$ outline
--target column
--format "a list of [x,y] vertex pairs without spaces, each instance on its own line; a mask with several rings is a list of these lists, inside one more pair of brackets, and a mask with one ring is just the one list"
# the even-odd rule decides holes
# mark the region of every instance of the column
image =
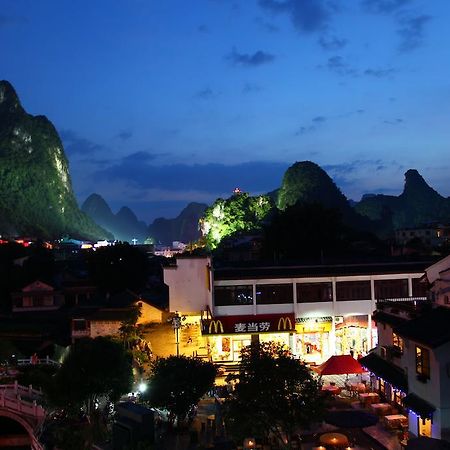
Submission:
[[332,320],[331,329],[329,337],[329,352],[330,356],[335,355],[336,355],[336,326],[335,322],[336,310],[336,279],[334,276],[332,279],[332,298],[333,302],[332,315]]
[[368,349],[366,350],[371,350],[369,349],[373,348],[372,337],[372,315],[370,314],[368,314],[368,330],[367,328],[368,337],[367,335]]

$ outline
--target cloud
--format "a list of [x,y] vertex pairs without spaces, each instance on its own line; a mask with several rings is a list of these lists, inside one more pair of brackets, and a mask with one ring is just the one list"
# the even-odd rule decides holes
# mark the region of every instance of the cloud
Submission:
[[280,31],[279,27],[270,22],[268,22],[259,17],[257,17],[256,19],[255,17],[255,22],[262,30],[267,32],[270,33],[276,33]]
[[183,164],[155,165],[152,160],[154,155],[147,156],[137,152],[122,159],[106,168],[96,171],[95,176],[96,180],[113,184],[119,181],[125,182],[128,187],[143,189],[157,189],[181,192],[185,190],[191,190],[216,193],[229,192],[238,185],[244,190],[255,192],[267,192],[280,185],[283,174],[288,167],[287,163],[257,161],[231,165],[227,165],[214,163],[189,165]]
[[194,98],[202,100],[208,100],[213,99],[216,95],[210,87],[197,91],[194,95]]
[[404,120],[400,118],[395,118],[397,119],[389,120],[384,120],[383,122],[384,124],[393,125],[398,125],[404,123]]
[[357,76],[358,71],[349,64],[340,56],[333,56],[328,59],[325,67],[329,70],[339,75],[352,76]]
[[256,67],[273,62],[275,58],[275,56],[269,53],[259,50],[252,54],[240,53],[233,49],[231,53],[226,57],[233,65],[245,67]]
[[388,77],[394,73],[395,73],[395,69],[392,68],[378,69],[369,68],[364,71],[364,75],[366,75],[377,78],[383,78]]
[[207,34],[210,32],[209,27],[203,24],[197,27],[197,31],[200,33]]
[[329,58],[324,66],[317,66],[320,68],[324,67],[330,71],[342,76],[358,77],[359,76],[367,76],[377,78],[383,78],[388,77],[395,73],[397,69],[391,68],[367,68],[362,71],[354,67],[346,61],[343,57],[337,55]]
[[124,141],[129,140],[133,135],[133,133],[129,130],[124,130],[117,134],[117,136],[118,138]]
[[78,136],[76,132],[72,130],[68,129],[62,129],[59,133],[60,137],[64,144],[65,150],[68,155],[73,155],[78,154],[82,155],[93,154],[100,151],[105,148],[101,145],[82,137]]
[[259,4],[262,8],[275,14],[287,14],[290,18],[294,26],[298,32],[307,34],[323,30],[327,27],[331,16],[330,3],[322,0],[259,0]]
[[313,132],[317,130],[317,127],[312,125],[308,125],[310,126],[302,126],[296,131],[295,136],[300,136]]
[[318,41],[319,45],[325,50],[330,51],[334,51],[339,50],[343,48],[347,45],[347,40],[345,39],[341,39],[335,36],[332,36],[322,35]]
[[432,19],[431,16],[422,14],[417,16],[406,16],[398,18],[399,28],[397,32],[401,38],[401,42],[398,49],[402,52],[406,52],[414,50],[422,45],[424,37],[425,25]]
[[127,163],[137,164],[142,163],[146,163],[155,159],[160,156],[164,156],[166,154],[156,154],[150,153],[146,151],[139,151],[132,153],[122,158],[122,163],[129,164]]
[[253,83],[247,82],[243,85],[242,92],[244,94],[248,94],[260,92],[262,90],[261,86],[258,85]]
[[[324,165],[323,168],[328,173],[343,192],[350,198],[359,198],[363,193],[372,192],[383,193],[383,188],[378,189],[381,180],[385,181],[392,189],[393,179],[397,173],[403,169],[403,166],[395,160],[387,161],[380,159],[355,159],[355,160],[337,164]],[[378,186],[372,188],[375,182]],[[399,187],[401,178],[398,181]],[[377,176],[373,176],[375,172]]]
[[301,136],[313,132],[317,131],[319,127],[323,125],[328,119],[327,117],[321,115],[315,117],[311,119],[311,124],[307,124],[303,125],[296,131],[295,136]]
[[385,15],[394,13],[398,11],[398,10],[412,2],[412,0],[363,0],[362,5],[365,10],[371,13],[380,14],[385,14]]

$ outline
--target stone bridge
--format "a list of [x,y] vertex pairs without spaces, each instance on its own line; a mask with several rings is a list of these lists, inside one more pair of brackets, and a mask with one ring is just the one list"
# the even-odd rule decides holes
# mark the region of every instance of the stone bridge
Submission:
[[18,447],[22,448],[27,446],[33,450],[43,450],[42,446],[38,441],[37,435],[38,435],[45,419],[45,411],[43,407],[39,405],[42,399],[42,392],[34,389],[31,386],[27,387],[19,385],[17,381],[13,384],[8,384],[0,385],[0,447],[7,447],[11,448]]

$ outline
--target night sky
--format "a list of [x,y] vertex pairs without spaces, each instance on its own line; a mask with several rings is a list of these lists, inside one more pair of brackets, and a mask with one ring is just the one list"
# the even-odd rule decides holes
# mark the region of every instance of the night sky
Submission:
[[358,201],[365,192],[400,194],[404,171],[416,167],[431,185],[444,195],[449,195],[450,141],[450,1],[444,0],[115,0],[0,0],[0,77],[13,83],[28,113],[46,115],[57,127],[68,155],[73,184],[80,203],[92,192],[101,193],[114,209],[127,204],[147,223],[157,216],[174,217],[190,200],[209,203],[219,196],[229,196],[235,186],[253,194],[267,192],[279,186],[285,169],[295,161],[312,160],[325,168],[348,197]]

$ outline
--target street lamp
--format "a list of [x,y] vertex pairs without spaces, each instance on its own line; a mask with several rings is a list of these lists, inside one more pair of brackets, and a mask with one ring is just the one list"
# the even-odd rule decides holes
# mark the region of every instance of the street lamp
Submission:
[[176,340],[177,358],[179,355],[179,330],[182,326],[182,321],[183,321],[187,318],[184,316],[180,316],[180,315],[177,310],[171,320],[172,326],[175,332],[176,336]]

